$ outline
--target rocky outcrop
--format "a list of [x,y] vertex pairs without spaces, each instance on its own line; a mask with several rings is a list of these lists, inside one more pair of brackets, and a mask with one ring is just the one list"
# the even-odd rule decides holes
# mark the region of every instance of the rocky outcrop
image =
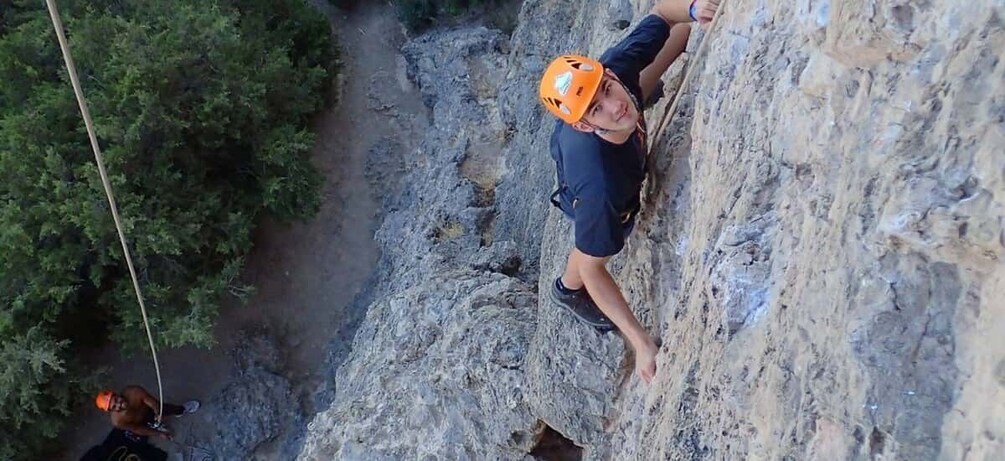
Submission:
[[[505,275],[470,271],[453,271],[432,276],[430,282],[385,298],[372,306],[357,336],[352,357],[337,373],[335,386],[339,390],[330,410],[314,418],[304,449],[310,459],[421,459],[429,455],[455,459],[515,459],[532,450],[536,420],[529,410],[524,392],[526,379],[524,368],[530,336],[533,332],[536,298],[526,285]],[[372,347],[377,344],[394,349]]]
[[[543,427],[531,413],[526,399],[526,358],[535,323],[536,297],[532,286],[520,278],[537,279],[524,264],[523,253],[508,232],[498,230],[496,191],[505,170],[501,153],[509,135],[495,99],[505,79],[507,39],[498,32],[482,28],[439,32],[413,40],[402,49],[409,77],[418,84],[433,121],[417,152],[409,152],[390,160],[396,149],[379,147],[371,151],[370,169],[400,162],[406,175],[390,187],[401,192],[385,196],[384,220],[376,235],[383,252],[366,319],[361,323],[353,346],[332,378],[330,409],[317,415],[310,425],[299,456],[304,459],[412,459],[429,455],[457,459],[513,459],[531,451]],[[382,178],[380,171],[371,171],[372,178]]]
[[212,400],[204,403],[200,412],[184,418],[191,427],[184,443],[194,446],[195,452],[205,456],[211,455],[217,459],[250,459],[255,452],[261,455],[280,449],[279,445],[290,435],[288,429],[302,424],[303,414],[299,406],[290,404],[298,400],[290,382],[283,374],[281,357],[277,346],[266,333],[245,333],[231,354],[234,361],[231,382],[217,393]]
[[[714,37],[697,86],[690,147],[672,140],[654,149],[687,160],[687,182],[652,185],[646,221],[662,231],[670,220],[684,221],[684,227],[667,235],[674,244],[655,245],[625,256],[631,260],[657,260],[651,267],[680,266],[676,283],[644,273],[624,280],[642,291],[656,278],[655,288],[635,302],[654,307],[666,350],[659,382],[649,391],[644,411],[662,415],[636,424],[630,432],[676,436],[676,446],[646,446],[626,437],[625,448],[642,456],[741,458],[854,458],[874,456],[901,459],[988,457],[1002,447],[999,437],[969,433],[988,415],[1005,410],[964,405],[969,391],[1001,395],[991,365],[1002,358],[1000,340],[973,325],[1003,316],[1002,306],[987,295],[1000,289],[1003,249],[1003,98],[1005,94],[1002,7],[979,1],[962,9],[950,2],[870,4],[843,2],[796,2],[793,15],[775,6],[733,1]],[[688,199],[676,199],[675,185]]]
[[595,334],[546,301],[533,299],[560,271],[571,243],[570,224],[545,204],[555,173],[546,152],[551,123],[536,103],[534,80],[552,54],[572,49],[597,54],[623,34],[619,23],[629,10],[634,24],[652,3],[549,0],[526,0],[512,39],[484,29],[436,31],[411,41],[403,51],[411,77],[421,89],[434,121],[418,152],[409,154],[400,193],[389,201],[378,237],[384,251],[379,289],[349,354],[335,375],[332,405],[311,422],[302,459],[408,458],[509,459],[544,455],[542,447],[590,459],[935,459],[988,459],[1003,451],[1005,403],[1005,305],[999,301],[1005,293],[1005,63],[1005,8],[992,2],[867,3],[844,1],[730,2],[693,72],[699,77],[686,90],[673,123],[659,127],[668,99],[651,111],[652,167],[636,232],[610,266],[639,317],[663,342],[656,381],[646,388],[632,373],[631,353],[617,334]]

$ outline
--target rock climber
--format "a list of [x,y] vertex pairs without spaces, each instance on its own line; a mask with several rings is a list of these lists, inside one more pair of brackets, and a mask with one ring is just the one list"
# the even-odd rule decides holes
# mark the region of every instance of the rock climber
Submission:
[[661,76],[686,47],[692,21],[707,26],[714,16],[721,0],[660,0],[626,38],[608,50],[597,60],[577,55],[563,55],[552,61],[541,78],[539,92],[541,101],[550,112],[559,118],[550,141],[551,153],[558,168],[559,188],[552,196],[552,202],[574,221],[575,244],[570,253],[564,273],[555,280],[550,290],[550,298],[588,324],[602,331],[620,330],[634,351],[636,372],[648,384],[656,373],[655,359],[658,349],[655,339],[645,330],[628,305],[619,287],[606,268],[609,259],[621,251],[639,212],[641,186],[645,178],[646,126],[641,101],[648,101],[661,83]]
[[[159,401],[144,388],[137,385],[131,385],[124,388],[119,394],[107,389],[101,391],[97,394],[95,402],[97,407],[102,410],[110,413],[111,422],[115,427],[140,437],[159,437],[169,441],[172,436],[171,430],[157,424],[157,413],[160,409]],[[196,400],[190,400],[181,405],[164,403],[163,410],[166,416],[180,416],[193,413],[200,408],[200,402]]]

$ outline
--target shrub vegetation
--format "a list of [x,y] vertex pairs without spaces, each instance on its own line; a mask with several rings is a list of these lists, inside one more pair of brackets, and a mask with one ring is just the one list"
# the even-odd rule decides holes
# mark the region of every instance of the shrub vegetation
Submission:
[[[161,346],[209,345],[219,304],[225,295],[247,296],[251,288],[237,282],[257,219],[265,213],[285,221],[310,217],[318,208],[321,177],[308,159],[313,140],[307,121],[323,106],[335,59],[328,22],[301,0],[60,0],[61,14],[99,136],[157,338]],[[73,407],[94,394],[79,350],[112,339],[127,350],[138,351],[146,345],[139,312],[83,124],[45,6],[39,0],[0,0],[0,459],[39,459]]]

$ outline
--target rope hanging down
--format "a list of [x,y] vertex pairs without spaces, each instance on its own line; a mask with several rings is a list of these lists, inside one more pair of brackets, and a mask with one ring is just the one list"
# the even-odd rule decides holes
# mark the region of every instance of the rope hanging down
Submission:
[[100,148],[96,136],[93,123],[84,97],[74,63],[72,59],[58,11],[55,0],[45,0],[59,43],[60,47],[76,98],[85,124],[100,176],[110,207],[112,215],[140,308],[153,360],[157,381],[158,389],[159,409],[157,415],[157,423],[161,421],[163,410],[163,389],[160,369],[155,346],[148,319],[145,305],[141,290],[118,212],[113,192],[108,178]]
[[721,15],[726,2],[727,1],[723,0],[717,9],[710,23],[703,40],[693,58],[688,60],[688,68],[675,96],[668,110],[664,113],[656,127],[655,135],[653,140],[651,146],[657,146],[663,139],[664,129],[673,121],[677,107],[685,90],[690,83],[695,65],[708,51],[709,47],[710,37],[716,26]]

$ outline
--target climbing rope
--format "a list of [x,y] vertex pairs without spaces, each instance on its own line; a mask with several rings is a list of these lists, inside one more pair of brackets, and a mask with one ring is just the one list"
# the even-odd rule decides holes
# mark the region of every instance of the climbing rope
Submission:
[[678,105],[686,88],[690,83],[692,74],[695,67],[692,63],[698,62],[708,51],[709,38],[714,30],[722,13],[726,1],[724,0],[720,3],[705,35],[705,37],[695,54],[688,62],[689,65],[682,82],[668,110],[663,114],[655,132],[656,136],[653,140],[652,146],[658,145],[663,139],[662,135],[664,128],[672,122]]
[[93,123],[83,94],[75,66],[71,56],[55,0],[46,0],[47,7],[56,33],[64,60],[81,113],[83,117],[102,183],[110,206],[111,212],[132,281],[137,300],[139,304],[155,369],[158,388],[159,409],[157,415],[157,424],[161,422],[163,411],[163,388],[159,364],[155,346],[146,311],[146,307],[118,212],[113,192],[108,178],[100,148],[96,136]]

